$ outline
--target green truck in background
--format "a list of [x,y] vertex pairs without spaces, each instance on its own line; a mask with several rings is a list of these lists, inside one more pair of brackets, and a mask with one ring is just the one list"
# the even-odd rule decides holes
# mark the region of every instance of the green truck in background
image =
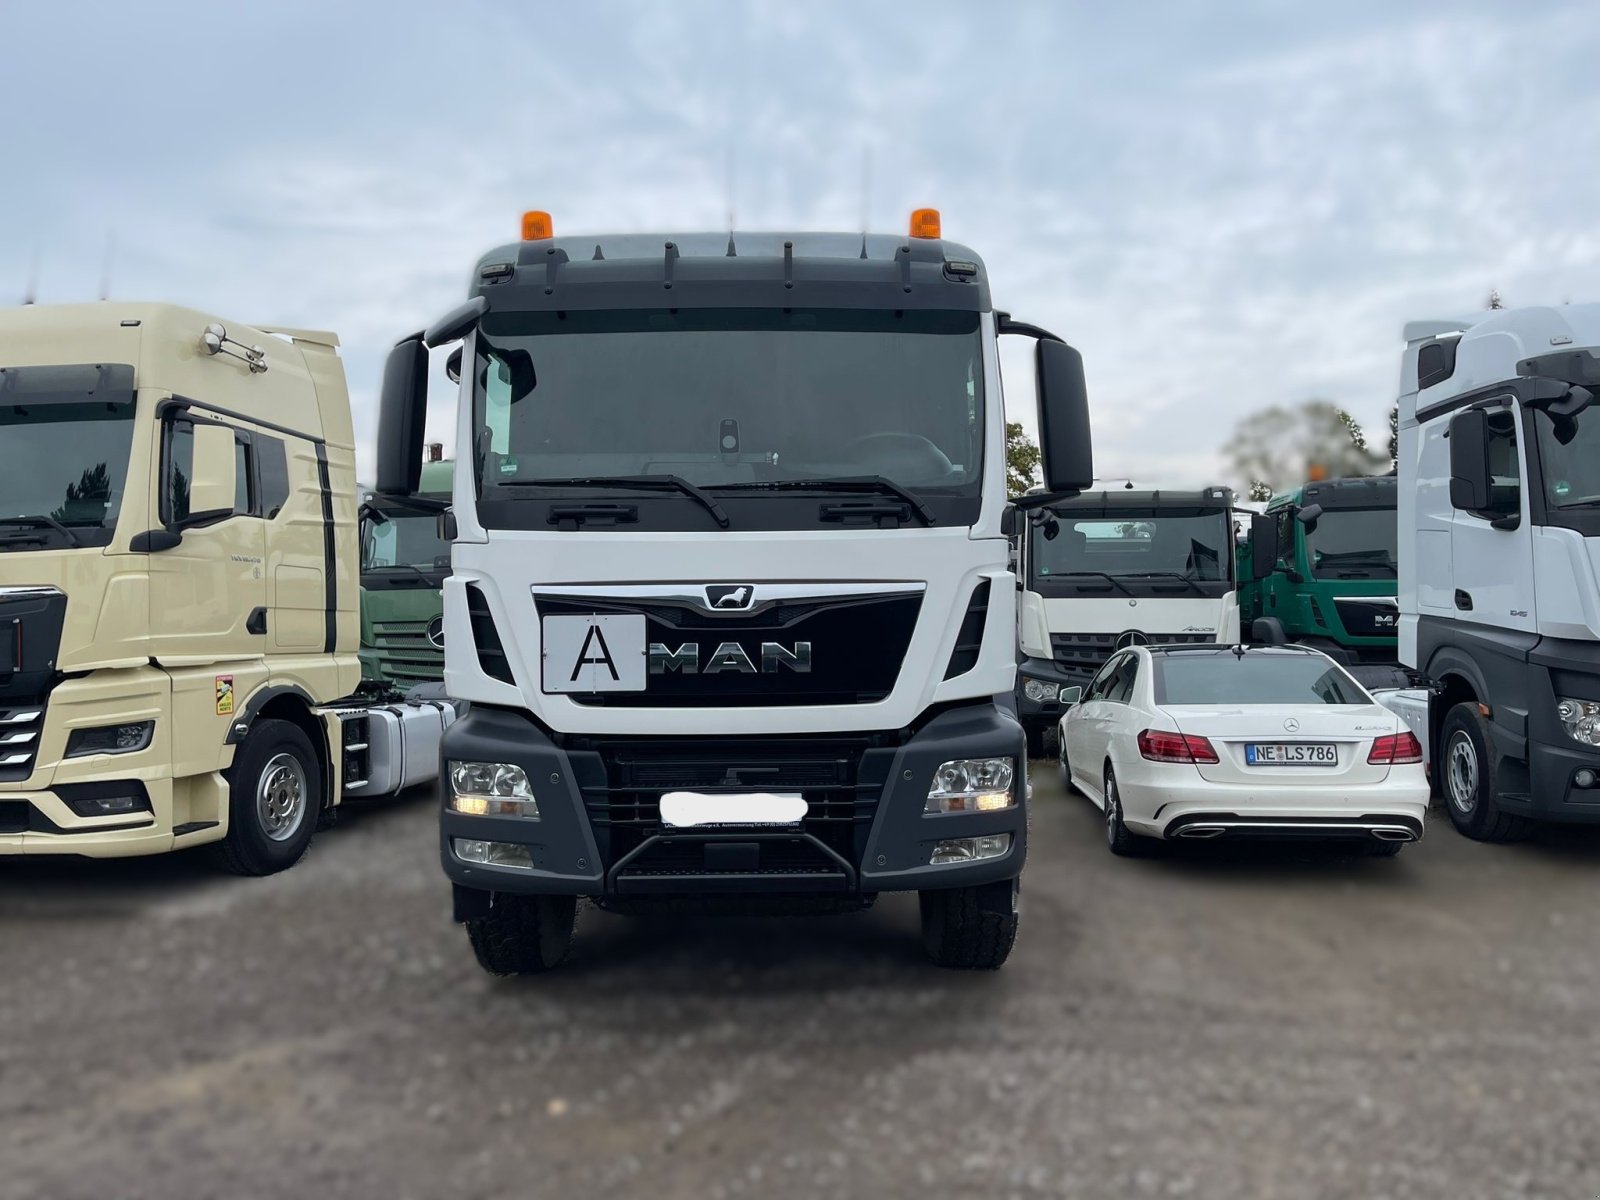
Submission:
[[[444,651],[441,587],[450,570],[450,544],[438,537],[436,511],[407,508],[378,497],[370,488],[362,487],[360,508],[361,622],[360,656],[364,680],[406,692],[418,685],[443,681]],[[451,488],[453,462],[438,459],[422,465],[421,493],[447,499]]]
[[1266,508],[1276,546],[1272,572],[1240,589],[1241,624],[1253,641],[1284,642],[1313,646],[1350,667],[1375,667],[1396,664],[1398,628],[1397,483],[1395,475],[1315,481],[1273,496]]

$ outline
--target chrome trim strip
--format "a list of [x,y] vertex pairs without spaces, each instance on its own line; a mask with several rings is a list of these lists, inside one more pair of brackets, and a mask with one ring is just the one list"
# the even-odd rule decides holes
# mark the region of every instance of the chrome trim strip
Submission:
[[1335,603],[1345,603],[1366,604],[1381,607],[1392,608],[1398,610],[1398,599],[1394,596],[1336,596],[1332,598]]
[[30,723],[38,719],[42,714],[42,710],[19,712],[11,716],[0,720],[0,724],[17,724]]
[[60,595],[65,594],[61,589],[48,585],[35,586],[29,585],[27,586],[0,586],[0,600],[25,596]]
[[565,600],[592,600],[601,602],[642,601],[653,604],[689,607],[711,616],[749,616],[786,601],[837,600],[925,594],[927,586],[923,581],[886,582],[838,582],[822,581],[799,583],[753,583],[754,600],[748,607],[715,609],[706,602],[706,587],[738,582],[718,580],[692,584],[677,582],[614,585],[608,584],[535,585],[530,588],[535,603],[542,597]]

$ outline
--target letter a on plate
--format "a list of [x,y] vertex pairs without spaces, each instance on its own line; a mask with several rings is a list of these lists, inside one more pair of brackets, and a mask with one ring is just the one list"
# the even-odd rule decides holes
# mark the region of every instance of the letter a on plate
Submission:
[[646,619],[643,614],[552,615],[542,619],[542,689],[547,693],[584,693],[646,690]]

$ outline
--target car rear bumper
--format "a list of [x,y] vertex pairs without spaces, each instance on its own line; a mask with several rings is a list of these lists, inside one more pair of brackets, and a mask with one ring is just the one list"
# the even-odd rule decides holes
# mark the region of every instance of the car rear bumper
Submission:
[[[1192,768],[1187,768],[1190,779],[1179,782],[1155,778],[1118,778],[1127,826],[1136,832],[1163,837],[1175,836],[1185,828],[1191,831],[1183,836],[1366,836],[1393,830],[1410,831],[1412,841],[1422,837],[1430,793],[1424,778],[1401,778],[1349,786],[1313,785],[1274,788],[1271,784],[1217,784],[1200,781]],[[1196,827],[1219,827],[1220,833],[1194,833]]]

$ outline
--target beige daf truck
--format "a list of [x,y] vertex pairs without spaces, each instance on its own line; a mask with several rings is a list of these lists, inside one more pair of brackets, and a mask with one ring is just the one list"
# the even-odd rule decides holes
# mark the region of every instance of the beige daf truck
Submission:
[[332,333],[250,327],[171,304],[95,303],[0,310],[0,855],[148,855],[215,843],[226,866],[243,874],[266,874],[294,864],[347,796],[383,794],[436,777],[438,740],[454,713],[445,702],[408,703],[361,693],[354,434],[343,370]]

